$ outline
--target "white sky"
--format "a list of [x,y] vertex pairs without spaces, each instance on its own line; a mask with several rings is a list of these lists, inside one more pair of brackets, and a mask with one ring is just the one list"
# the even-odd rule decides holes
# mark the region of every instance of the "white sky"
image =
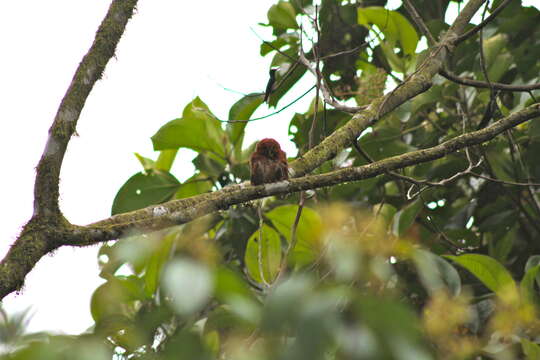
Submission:
[[[72,139],[62,168],[61,205],[65,215],[73,224],[85,224],[108,217],[113,198],[121,185],[141,167],[132,152],[155,158],[150,138],[161,125],[179,116],[184,106],[196,96],[200,96],[218,117],[226,118],[229,108],[240,96],[223,90],[219,84],[245,93],[264,90],[270,58],[259,57],[260,40],[248,29],[252,26],[262,35],[270,38],[269,29],[258,27],[257,23],[266,21],[266,12],[274,0],[192,1],[164,0],[160,1],[140,0],[137,14],[131,20],[117,50],[117,56],[108,65],[102,80],[97,83],[89,97],[78,124],[78,136]],[[2,49],[0,60],[0,152],[3,156],[0,217],[0,257],[4,254],[32,213],[34,169],[41,155],[49,127],[77,66],[91,44],[96,30],[110,4],[109,0],[0,1],[0,42]],[[73,333],[84,331],[92,322],[89,309],[90,296],[99,283],[96,253],[98,246],[88,248],[63,248],[41,260],[27,278],[23,292],[8,296],[3,302],[8,312],[23,310],[31,305],[34,315],[29,327],[30,331],[51,330]],[[290,109],[274,117],[248,125],[246,143],[265,137],[277,138],[291,155],[295,148],[287,140],[287,125],[294,111],[304,112],[312,96],[308,96]],[[190,177],[192,152],[180,152],[173,173],[181,180]],[[296,92],[302,92],[312,85],[307,78]],[[269,110],[261,108],[256,115],[265,115]]]
[[[266,22],[266,12],[273,2],[269,0],[199,1],[141,0],[136,14],[128,24],[127,30],[120,42],[116,57],[108,65],[103,79],[96,84],[81,115],[77,129],[79,136],[72,139],[62,168],[61,187],[61,206],[67,218],[74,224],[85,224],[108,217],[113,199],[118,189],[127,179],[141,168],[133,152],[156,158],[149,138],[166,122],[180,116],[184,106],[196,96],[200,96],[218,117],[226,118],[229,108],[241,96],[223,90],[221,85],[246,93],[265,90],[270,57],[260,58],[259,53],[260,40],[249,30],[250,26],[269,39],[269,29],[256,26],[260,22]],[[0,2],[0,36],[2,47],[0,59],[0,151],[3,155],[3,174],[0,189],[1,208],[0,255],[4,254],[32,213],[34,170],[41,155],[49,127],[77,66],[91,44],[96,30],[111,1],[65,0],[41,1],[42,0]],[[100,282],[96,255],[98,246],[88,248],[63,248],[41,260],[27,278],[25,287],[19,295],[10,295],[3,302],[9,312],[32,306],[34,315],[29,330],[55,330],[71,333],[82,332],[92,323],[89,308],[90,295]],[[294,148],[287,140],[287,125],[294,111],[306,111],[309,96],[290,110],[274,117],[248,125],[247,141],[253,141],[261,137],[275,137],[292,153]],[[173,172],[180,180],[191,176],[191,154],[187,151],[180,154]],[[259,114],[267,114],[267,109],[260,109]]]

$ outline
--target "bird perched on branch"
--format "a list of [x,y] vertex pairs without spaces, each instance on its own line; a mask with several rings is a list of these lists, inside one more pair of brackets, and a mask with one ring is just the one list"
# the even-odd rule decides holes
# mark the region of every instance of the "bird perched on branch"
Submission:
[[272,92],[275,81],[277,68],[271,68],[269,72],[269,80],[266,87],[264,99],[263,101],[267,103]]
[[281,150],[279,143],[275,140],[270,138],[266,138],[259,141],[256,147],[256,149],[250,157],[251,177],[251,185],[258,185],[280,181],[288,179],[288,165],[285,152]]

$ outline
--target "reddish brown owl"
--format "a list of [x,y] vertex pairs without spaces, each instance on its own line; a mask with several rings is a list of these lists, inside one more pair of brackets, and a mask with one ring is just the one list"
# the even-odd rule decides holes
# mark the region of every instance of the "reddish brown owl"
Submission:
[[259,141],[254,152],[251,156],[250,160],[251,172],[251,181],[252,185],[258,185],[266,183],[270,183],[288,179],[288,166],[285,152],[281,150],[279,143],[275,140],[270,138],[266,138]]

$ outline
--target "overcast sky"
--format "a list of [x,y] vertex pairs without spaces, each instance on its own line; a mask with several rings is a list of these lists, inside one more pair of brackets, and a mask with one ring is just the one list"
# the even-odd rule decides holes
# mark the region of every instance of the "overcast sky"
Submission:
[[[260,41],[249,28],[253,27],[261,36],[270,37],[269,29],[258,26],[258,22],[266,22],[266,13],[273,0],[193,1],[164,0],[160,1],[140,0],[136,15],[130,21],[118,47],[116,57],[109,62],[102,80],[97,83],[89,97],[78,123],[78,136],[71,139],[61,173],[61,208],[67,218],[74,224],[85,224],[108,217],[113,199],[120,186],[141,168],[133,153],[155,158],[150,138],[164,123],[180,116],[183,107],[196,96],[200,96],[218,117],[226,118],[229,108],[241,96],[224,90],[222,86],[246,93],[264,90],[271,57],[261,58],[259,54]],[[0,2],[0,29],[2,48],[0,63],[0,124],[3,177],[0,188],[1,209],[0,254],[4,255],[24,224],[32,215],[34,171],[44,146],[48,129],[77,66],[93,41],[94,35],[111,1],[66,0],[34,1]],[[30,330],[55,330],[71,333],[82,332],[92,323],[89,308],[90,295],[99,284],[96,254],[99,246],[88,248],[63,248],[41,260],[27,278],[26,285],[21,293],[8,296],[3,302],[9,312],[32,306],[34,316],[30,324]],[[247,127],[247,141],[251,142],[261,137],[276,137],[291,153],[295,147],[287,143],[287,123],[295,110],[305,112],[308,98],[289,111]],[[190,164],[193,153],[185,151],[179,154],[173,173],[181,180],[190,176],[193,169]],[[265,114],[269,111],[262,107],[258,114]]]
[[[260,40],[250,31],[251,26],[263,37],[270,39],[269,29],[258,26],[258,22],[266,22],[266,12],[274,0],[193,1],[165,0],[160,1],[140,0],[137,12],[129,23],[114,58],[109,62],[102,80],[97,83],[87,101],[78,123],[77,136],[71,139],[61,173],[61,209],[70,222],[82,225],[108,217],[113,199],[120,186],[141,168],[133,153],[155,158],[150,138],[164,123],[180,116],[182,108],[196,96],[200,96],[218,117],[226,118],[229,108],[241,96],[224,90],[223,86],[245,93],[264,90],[271,58],[259,57]],[[34,170],[41,155],[50,125],[77,66],[93,41],[94,35],[110,4],[109,0],[0,1],[0,36],[2,47],[0,62],[0,149],[2,156],[0,251],[0,257],[4,255],[32,213]],[[88,248],[63,248],[41,260],[29,275],[21,293],[8,296],[3,303],[9,313],[31,307],[34,315],[29,330],[50,330],[74,333],[84,331],[92,322],[89,309],[90,295],[100,283],[96,254],[99,246]],[[279,140],[289,154],[294,155],[294,148],[287,138],[287,124],[295,111],[304,112],[311,97],[306,97],[289,110],[269,119],[248,125],[246,143],[265,137],[273,137]],[[190,164],[193,153],[182,151],[172,172],[181,180],[188,178],[194,170]],[[295,93],[303,92],[311,86],[311,79],[304,79]],[[261,107],[255,115],[268,114],[268,109]]]

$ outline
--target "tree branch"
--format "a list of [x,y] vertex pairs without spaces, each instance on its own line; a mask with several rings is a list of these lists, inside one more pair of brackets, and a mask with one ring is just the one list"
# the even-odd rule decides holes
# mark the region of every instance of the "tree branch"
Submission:
[[[227,188],[212,193],[214,197],[188,207],[185,206],[185,199],[177,200],[116,216],[82,227],[72,234],[65,245],[84,246],[106,241],[141,231],[149,231],[162,229],[171,226],[187,223],[197,218],[219,210],[223,210],[233,205],[269,196],[289,193],[335,185],[370,178],[399,169],[440,158],[464,148],[483,143],[492,139],[499,134],[532,118],[540,116],[540,103],[536,103],[522,110],[508,116],[483,129],[461,135],[433,147],[414,151],[392,157],[359,167],[351,167],[317,175],[310,175],[276,183],[255,186],[251,186],[248,182],[241,184],[235,191],[226,191]],[[139,219],[135,221],[117,222],[118,217]]]
[[479,24],[472,29],[461,35],[460,35],[456,41],[456,45],[467,39],[475,34],[479,31],[496,17],[506,6],[510,4],[513,0],[504,0],[488,17]]
[[[466,78],[460,77],[446,70],[443,69],[438,73],[447,79],[455,82],[462,85],[471,86],[479,88],[490,88],[490,84],[488,82],[475,80]],[[500,83],[495,82],[491,82],[492,89],[500,90],[518,92],[528,92],[533,90],[540,89],[540,83],[531,84],[527,85],[511,85]]]
[[36,176],[34,192],[34,210],[33,217],[24,227],[20,235],[0,264],[0,298],[21,287],[26,275],[42,256],[58,247],[64,243],[63,239],[65,235],[71,232],[72,226],[65,220],[60,211],[58,202],[59,194],[59,176],[65,152],[71,136],[75,133],[77,121],[87,98],[94,85],[101,77],[106,65],[115,52],[116,47],[124,31],[126,24],[133,14],[138,0],[114,0],[111,4],[107,13],[96,34],[93,44],[78,66],[71,83],[61,103],[49,132],[49,136],[43,153],[36,170]]

